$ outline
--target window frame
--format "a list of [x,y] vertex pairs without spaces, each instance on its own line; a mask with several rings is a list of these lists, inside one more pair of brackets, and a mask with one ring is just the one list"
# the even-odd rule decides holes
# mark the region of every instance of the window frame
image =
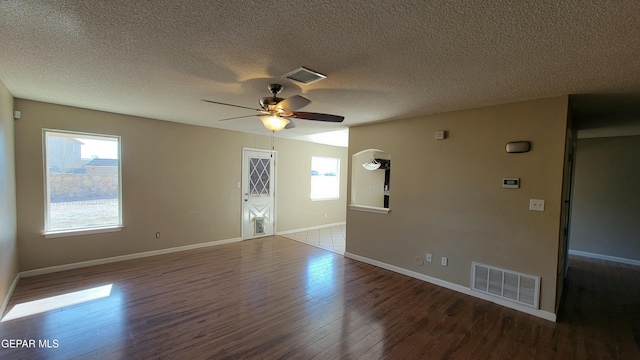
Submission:
[[[57,238],[62,237],[121,231],[123,227],[122,204],[122,175],[121,136],[117,135],[75,131],[43,128],[42,133],[43,176],[44,186],[44,230],[42,234],[45,238]],[[113,139],[117,141],[118,179],[118,216],[117,223],[103,226],[87,226],[62,229],[50,229],[50,209],[51,205],[50,198],[50,194],[49,161],[47,155],[47,138],[48,134],[54,134],[67,135],[71,138],[95,138],[99,140],[106,138]]]
[[[320,156],[311,156],[310,169],[310,200],[313,201],[339,200],[340,198],[340,157]],[[314,197],[313,178],[312,172],[314,171],[314,158],[327,159],[335,160],[336,164],[336,168],[335,175],[337,182],[336,195],[328,197]]]

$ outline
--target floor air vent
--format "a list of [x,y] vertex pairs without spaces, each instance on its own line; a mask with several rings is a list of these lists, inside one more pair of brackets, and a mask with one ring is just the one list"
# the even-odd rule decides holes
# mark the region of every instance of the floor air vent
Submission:
[[538,309],[540,277],[523,274],[490,266],[474,262],[472,265],[472,290],[478,291],[509,300]]

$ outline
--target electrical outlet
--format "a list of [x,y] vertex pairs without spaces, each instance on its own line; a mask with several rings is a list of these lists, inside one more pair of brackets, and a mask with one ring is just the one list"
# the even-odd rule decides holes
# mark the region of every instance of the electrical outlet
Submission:
[[160,232],[156,232],[155,236],[157,239],[160,238]]
[[432,262],[432,255],[431,253],[427,253],[426,256],[426,261],[428,262]]
[[441,265],[443,266],[447,266],[448,262],[448,261],[447,257],[442,257],[441,260]]
[[544,211],[545,204],[545,200],[539,199],[530,199],[529,210],[536,211]]

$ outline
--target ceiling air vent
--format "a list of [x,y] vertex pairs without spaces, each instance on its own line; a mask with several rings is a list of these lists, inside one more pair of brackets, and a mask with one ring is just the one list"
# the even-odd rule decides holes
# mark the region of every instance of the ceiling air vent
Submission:
[[538,309],[540,277],[523,274],[490,266],[474,262],[472,265],[472,281],[471,285],[472,289],[478,291],[529,306]]
[[302,67],[285,74],[283,77],[296,82],[307,85],[322,80],[326,78],[326,76],[311,70]]

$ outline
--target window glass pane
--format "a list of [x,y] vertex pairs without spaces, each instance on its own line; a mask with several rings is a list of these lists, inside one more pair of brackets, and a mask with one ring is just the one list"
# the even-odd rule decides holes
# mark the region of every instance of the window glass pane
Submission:
[[319,157],[312,157],[311,166],[311,199],[315,200],[324,199],[339,199],[339,158]]
[[270,196],[270,189],[269,185],[270,179],[270,159],[250,158],[249,169],[249,180],[250,194],[253,196]]
[[119,137],[114,137],[80,133],[45,131],[45,149],[46,169],[45,173],[46,191],[46,221],[45,232],[83,229],[121,225]]

